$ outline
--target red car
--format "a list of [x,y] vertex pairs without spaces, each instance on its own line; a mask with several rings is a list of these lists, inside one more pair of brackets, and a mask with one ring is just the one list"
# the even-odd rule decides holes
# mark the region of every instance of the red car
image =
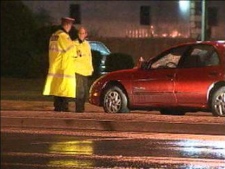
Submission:
[[119,113],[128,112],[131,110],[157,110],[164,114],[183,115],[187,112],[205,111],[210,112],[211,111],[214,116],[225,116],[225,41],[209,41],[205,42],[191,42],[175,46],[168,49],[147,61],[140,62],[136,68],[123,70],[112,72],[101,77],[94,82],[91,87],[89,93],[89,101],[91,104],[103,107],[105,112],[110,113]]

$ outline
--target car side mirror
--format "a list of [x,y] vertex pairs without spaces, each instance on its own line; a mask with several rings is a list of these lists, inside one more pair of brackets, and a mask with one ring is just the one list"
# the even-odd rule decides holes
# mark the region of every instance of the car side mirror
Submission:
[[140,57],[137,63],[137,68],[140,69],[146,69],[148,66],[148,62],[143,59],[143,57]]
[[137,68],[141,68],[143,63],[144,63],[144,61],[143,57],[140,57],[138,60],[137,64]]

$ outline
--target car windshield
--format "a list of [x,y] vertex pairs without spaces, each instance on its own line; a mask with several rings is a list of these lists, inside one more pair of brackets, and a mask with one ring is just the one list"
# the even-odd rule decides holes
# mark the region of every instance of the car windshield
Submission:
[[183,54],[187,49],[189,47],[185,46],[179,46],[181,47],[173,48],[172,49],[165,51],[167,52],[164,52],[155,58],[151,60],[153,61],[151,63],[150,61],[151,67],[149,67],[153,69],[162,68],[176,68],[178,65],[181,58]]
[[95,41],[89,41],[91,48],[91,49],[99,52],[103,55],[109,55],[111,52],[110,51],[103,43]]

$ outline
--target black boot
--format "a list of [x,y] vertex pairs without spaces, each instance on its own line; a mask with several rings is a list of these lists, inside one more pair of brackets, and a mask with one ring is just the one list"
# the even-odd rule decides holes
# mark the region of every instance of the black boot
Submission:
[[69,111],[68,106],[68,98],[64,97],[60,97],[56,96],[54,98],[54,111],[59,112],[63,112],[61,111],[65,112],[68,112]]
[[61,98],[56,96],[54,98],[54,111],[59,112],[61,112],[62,102],[61,103]]
[[69,107],[68,98],[65,98],[65,96],[62,100],[62,104],[61,111],[65,112],[69,112]]
[[75,107],[76,110],[74,111],[79,112],[84,112],[84,103],[83,99],[76,99],[75,104],[76,102],[76,109]]

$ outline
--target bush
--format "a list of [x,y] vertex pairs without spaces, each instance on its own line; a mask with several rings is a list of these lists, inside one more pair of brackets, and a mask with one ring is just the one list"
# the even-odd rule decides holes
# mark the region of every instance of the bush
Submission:
[[28,67],[29,73],[28,75],[27,73],[27,77],[33,78],[37,77],[35,78],[42,78],[47,76],[48,70],[48,53],[41,53],[43,54],[38,54],[34,57],[29,60],[30,63],[29,64],[30,66]]
[[44,26],[37,29],[34,36],[35,36],[34,39],[35,44],[36,48],[37,49],[39,53],[48,53],[49,41],[50,38],[53,33],[57,31],[60,27],[60,25],[52,25],[50,26]]
[[134,62],[133,57],[127,54],[119,53],[113,53],[109,55],[108,54],[106,61],[105,66],[106,64],[106,71],[108,72],[117,71],[115,70],[129,69],[134,67]]

